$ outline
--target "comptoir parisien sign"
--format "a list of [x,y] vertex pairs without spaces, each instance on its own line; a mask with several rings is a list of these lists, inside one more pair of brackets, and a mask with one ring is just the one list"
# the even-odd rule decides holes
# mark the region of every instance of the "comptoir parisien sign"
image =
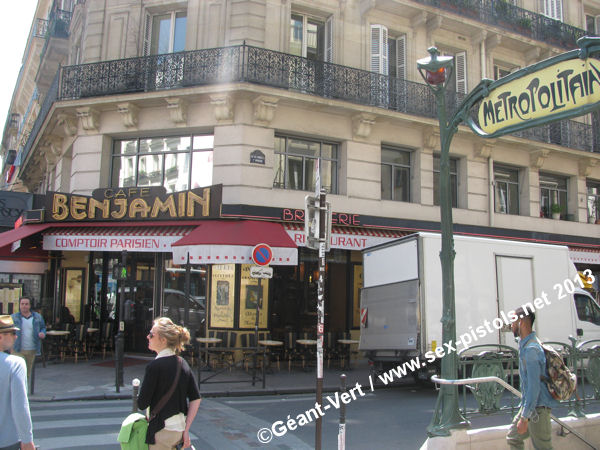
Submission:
[[553,116],[596,103],[600,101],[600,60],[593,58],[581,59],[577,58],[554,64],[523,76],[502,85],[492,90],[481,102],[478,113],[479,125],[480,129],[486,133],[491,134],[508,127],[532,120],[544,118],[551,120]]

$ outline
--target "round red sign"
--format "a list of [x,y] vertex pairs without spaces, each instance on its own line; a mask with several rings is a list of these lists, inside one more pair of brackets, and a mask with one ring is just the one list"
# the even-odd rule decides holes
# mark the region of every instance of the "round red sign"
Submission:
[[252,259],[254,263],[260,266],[266,266],[272,261],[273,257],[273,253],[271,247],[266,244],[262,243],[255,246],[252,251]]

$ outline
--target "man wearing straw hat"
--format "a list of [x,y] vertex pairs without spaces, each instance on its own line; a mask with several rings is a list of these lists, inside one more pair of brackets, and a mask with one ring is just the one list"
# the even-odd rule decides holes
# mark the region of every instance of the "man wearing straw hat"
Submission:
[[27,394],[27,375],[25,361],[21,357],[4,353],[12,349],[17,337],[17,331],[21,331],[15,325],[10,315],[0,315],[0,387],[0,418],[0,450],[34,450],[31,419]]

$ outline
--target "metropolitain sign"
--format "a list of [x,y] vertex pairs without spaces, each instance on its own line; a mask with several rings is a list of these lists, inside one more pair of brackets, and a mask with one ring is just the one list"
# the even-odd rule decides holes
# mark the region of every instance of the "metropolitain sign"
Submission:
[[491,91],[481,102],[478,112],[479,127],[484,133],[493,134],[509,127],[513,127],[529,121],[540,122],[543,118],[545,122],[573,115],[588,105],[594,105],[600,101],[600,60],[590,57],[589,58],[564,60],[535,71],[523,71],[524,75],[501,85]]

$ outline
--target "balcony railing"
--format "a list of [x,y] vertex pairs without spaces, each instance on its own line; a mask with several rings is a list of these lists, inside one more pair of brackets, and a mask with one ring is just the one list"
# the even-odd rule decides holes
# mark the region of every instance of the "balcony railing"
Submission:
[[545,42],[555,46],[567,49],[575,49],[577,39],[589,33],[584,30],[534,12],[515,6],[505,0],[413,0],[417,3],[434,6],[457,15],[474,19],[490,25],[497,26],[532,39]]
[[[44,101],[25,148],[26,157],[54,100],[67,100],[132,93],[175,89],[196,86],[243,82],[289,90],[369,106],[378,107],[416,116],[432,118],[437,117],[435,100],[429,88],[424,84],[394,78],[355,68],[311,60],[270,50],[244,45],[133,58],[62,67]],[[594,127],[572,121],[565,121],[530,129],[516,135],[524,138],[586,151],[600,152],[600,126]],[[456,107],[461,99],[460,94],[449,92],[447,105]]]

